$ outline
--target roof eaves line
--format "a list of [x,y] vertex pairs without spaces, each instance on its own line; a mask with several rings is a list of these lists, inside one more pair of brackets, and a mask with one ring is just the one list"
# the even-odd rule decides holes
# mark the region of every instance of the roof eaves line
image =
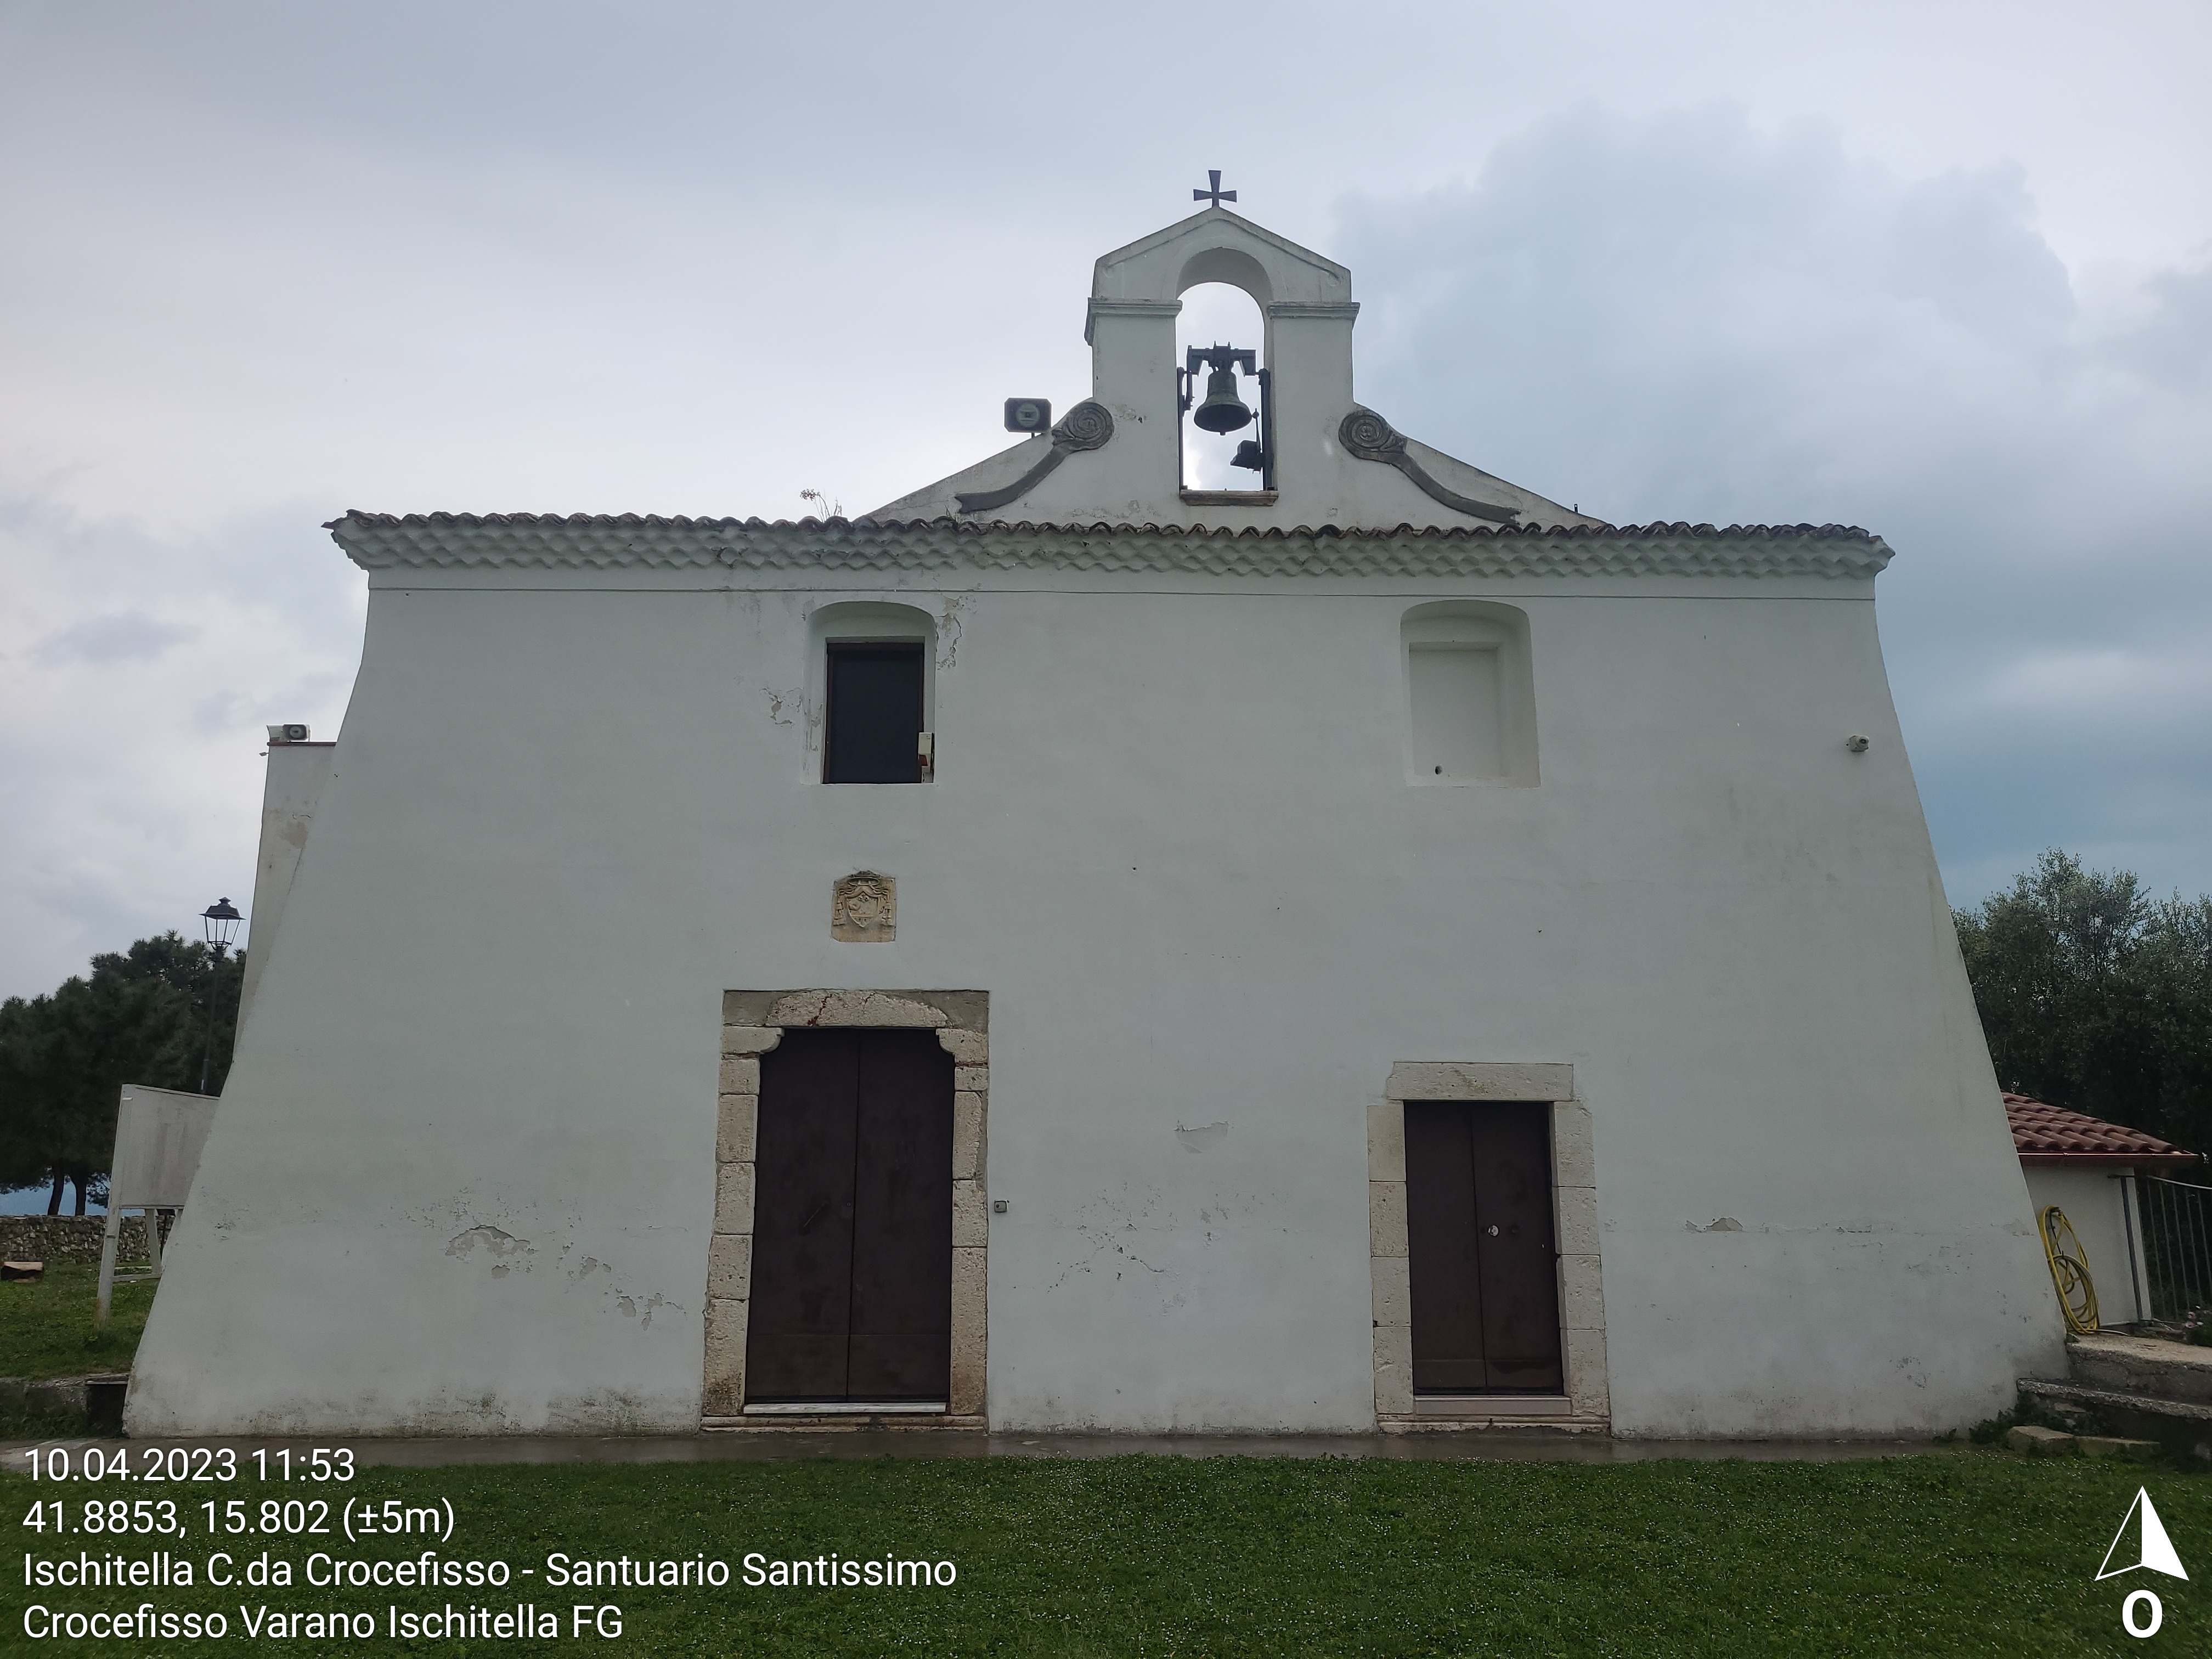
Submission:
[[981,526],[950,520],[905,522],[712,520],[574,515],[372,514],[355,512],[328,525],[335,541],[363,569],[421,568],[810,569],[821,571],[1052,570],[1186,573],[1247,579],[1656,575],[1744,580],[1791,576],[1859,580],[1880,573],[1893,555],[1880,538],[1846,526],[1714,526],[1656,524],[1627,531],[1578,526],[1558,531],[1314,526],[1255,528],[1033,525]]
[[870,535],[927,532],[975,536],[1132,533],[1222,538],[1329,538],[1571,539],[1647,538],[1662,535],[1689,536],[1705,539],[1770,539],[1786,537],[1879,544],[1881,538],[1861,527],[1835,524],[1753,525],[1655,521],[1637,525],[1436,526],[1404,523],[1390,527],[1300,525],[1295,527],[1159,525],[1103,520],[1077,523],[959,520],[947,516],[927,520],[878,520],[868,518],[797,520],[624,514],[459,514],[442,511],[401,515],[352,509],[321,526],[334,532],[348,527],[610,530],[638,528],[718,531],[783,536]]

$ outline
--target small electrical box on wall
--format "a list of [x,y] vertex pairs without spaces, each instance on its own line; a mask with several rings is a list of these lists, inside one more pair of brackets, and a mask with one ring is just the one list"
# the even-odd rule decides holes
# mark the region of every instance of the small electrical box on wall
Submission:
[[1042,434],[1048,432],[1052,422],[1051,404],[1046,399],[1014,398],[1006,399],[1005,406],[1005,426],[1007,430],[1029,434]]
[[917,751],[921,781],[933,781],[934,758],[934,743],[933,732],[919,732]]

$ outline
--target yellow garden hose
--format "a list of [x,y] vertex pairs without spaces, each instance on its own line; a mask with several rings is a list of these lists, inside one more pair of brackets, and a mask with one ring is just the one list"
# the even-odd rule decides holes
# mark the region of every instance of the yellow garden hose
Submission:
[[2097,1299],[2083,1249],[2063,1209],[2053,1205],[2042,1211],[2041,1229],[2048,1264],[2070,1332],[2082,1334],[2096,1333],[2100,1328]]

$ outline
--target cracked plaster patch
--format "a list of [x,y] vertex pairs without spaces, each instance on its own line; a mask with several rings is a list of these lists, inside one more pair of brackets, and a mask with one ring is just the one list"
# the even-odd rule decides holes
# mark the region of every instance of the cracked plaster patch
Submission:
[[[654,1310],[667,1304],[665,1297],[656,1292],[644,1302],[640,1329],[650,1329]],[[619,1295],[617,1299],[617,1306],[624,1317],[641,1317],[639,1306],[636,1299],[631,1295]]]
[[[1047,1294],[1060,1288],[1078,1274],[1088,1275],[1103,1267],[1113,1266],[1108,1256],[1155,1275],[1167,1274],[1170,1268],[1146,1261],[1128,1248],[1122,1236],[1134,1233],[1150,1235],[1160,1230],[1152,1218],[1159,1204],[1158,1195],[1149,1194],[1130,1211],[1107,1203],[1108,1217],[1103,1220],[1092,1218],[1090,1206],[1078,1215],[1070,1231],[1087,1246],[1087,1255],[1062,1262],[1058,1274],[1044,1288]],[[1123,1277],[1122,1268],[1115,1267],[1115,1278]],[[1146,1218],[1140,1228],[1138,1216]]]
[[961,632],[961,615],[963,606],[963,596],[955,595],[945,598],[937,629],[939,650],[935,666],[941,670],[949,670],[956,665]]
[[482,1224],[465,1230],[449,1241],[445,1252],[448,1256],[463,1257],[470,1255],[480,1244],[495,1261],[517,1254],[535,1254],[534,1248],[528,1240],[519,1238],[497,1227]]

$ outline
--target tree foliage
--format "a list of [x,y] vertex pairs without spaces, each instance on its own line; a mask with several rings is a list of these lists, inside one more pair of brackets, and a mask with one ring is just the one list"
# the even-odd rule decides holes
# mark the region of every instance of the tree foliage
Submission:
[[[112,1153],[119,1088],[127,1083],[188,1091],[200,1088],[204,1053],[210,1058],[207,1088],[219,1093],[228,1068],[243,965],[241,955],[216,959],[208,946],[172,933],[134,943],[127,951],[94,957],[88,976],[73,976],[50,994],[0,1002],[0,1190],[51,1182],[52,1207],[58,1206],[65,1181],[76,1186],[76,1212],[82,1214],[88,1192],[106,1175]],[[211,1051],[208,1018],[211,1002],[215,1012]]]
[[2052,849],[2007,890],[1955,914],[1961,947],[1999,1079],[2008,1089],[2161,1136],[2192,1151],[2212,1153],[2212,896],[2151,898],[2133,873],[2085,871],[2079,859]]

